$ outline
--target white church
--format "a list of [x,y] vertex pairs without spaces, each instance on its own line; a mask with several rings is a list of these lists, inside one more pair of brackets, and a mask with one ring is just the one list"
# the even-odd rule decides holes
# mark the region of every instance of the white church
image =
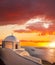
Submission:
[[[29,57],[29,54],[26,50],[25,52],[25,48],[21,48],[20,43],[20,41],[13,35],[9,35],[11,36],[7,36],[2,42],[2,48],[4,48],[11,49],[20,55],[24,56],[22,55],[28,55]],[[18,51],[19,52],[17,52],[17,51]]]
[[9,36],[7,36],[2,42],[2,48],[7,48],[14,49],[18,49],[20,45],[19,44],[20,42],[15,36],[11,35]]

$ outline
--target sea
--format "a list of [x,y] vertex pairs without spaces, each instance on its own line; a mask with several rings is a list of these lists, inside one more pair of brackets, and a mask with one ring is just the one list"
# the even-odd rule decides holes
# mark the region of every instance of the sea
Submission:
[[41,58],[43,60],[47,61],[51,63],[55,63],[55,48],[40,48],[42,49],[38,48],[40,49],[36,49],[37,55],[35,57]]

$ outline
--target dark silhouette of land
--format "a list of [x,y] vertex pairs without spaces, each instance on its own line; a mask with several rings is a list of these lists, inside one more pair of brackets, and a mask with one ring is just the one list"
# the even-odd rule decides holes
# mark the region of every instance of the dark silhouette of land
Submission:
[[52,65],[50,62],[43,60],[42,61],[43,65]]
[[5,65],[5,64],[0,58],[0,65]]
[[55,63],[51,64],[54,65],[55,65]]

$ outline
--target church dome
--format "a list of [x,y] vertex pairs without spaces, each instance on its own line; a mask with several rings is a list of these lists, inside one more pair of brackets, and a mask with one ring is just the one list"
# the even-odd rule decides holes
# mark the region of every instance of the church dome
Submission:
[[7,41],[12,42],[19,42],[19,41],[15,36],[11,35],[9,36],[8,36],[2,41],[6,41],[5,42]]

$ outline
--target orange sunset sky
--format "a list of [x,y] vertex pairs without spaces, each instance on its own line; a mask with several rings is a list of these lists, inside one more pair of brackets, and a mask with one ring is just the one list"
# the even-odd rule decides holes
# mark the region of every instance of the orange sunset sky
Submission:
[[46,47],[47,46],[48,47],[51,42],[55,42],[55,0],[0,0],[0,45],[1,43],[1,42],[5,37],[13,34],[15,36],[20,40],[20,44],[23,46],[31,46]]

